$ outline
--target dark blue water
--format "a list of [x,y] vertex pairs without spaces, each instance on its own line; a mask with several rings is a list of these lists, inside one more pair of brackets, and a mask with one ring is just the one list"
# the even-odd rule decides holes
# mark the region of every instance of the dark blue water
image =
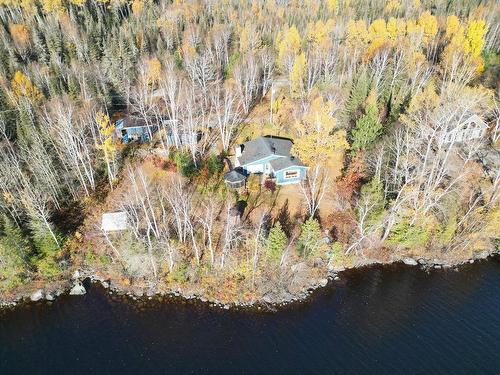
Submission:
[[453,271],[440,271],[427,274],[417,269],[399,266],[379,267],[351,272],[343,277],[342,281],[319,292],[309,302],[277,312],[222,311],[205,306],[164,302],[150,302],[144,306],[109,297],[101,288],[95,287],[84,297],[65,297],[55,303],[25,306],[0,315],[0,374],[174,374],[197,373],[226,374],[500,374],[500,262],[499,258]]

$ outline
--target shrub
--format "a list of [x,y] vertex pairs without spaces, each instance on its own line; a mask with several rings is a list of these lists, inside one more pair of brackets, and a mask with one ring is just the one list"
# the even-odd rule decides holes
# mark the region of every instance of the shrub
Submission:
[[426,245],[430,237],[429,229],[419,223],[411,224],[407,218],[403,218],[397,223],[393,227],[389,236],[388,241],[390,243],[397,244],[410,249]]
[[273,180],[269,179],[266,179],[264,183],[265,188],[266,188],[272,192],[273,194],[276,190],[276,184]]
[[206,164],[208,171],[210,175],[214,175],[219,173],[223,170],[224,166],[224,164],[221,160],[217,155],[212,153],[207,159]]
[[188,152],[183,151],[175,152],[174,158],[177,169],[183,176],[188,178],[193,177],[197,174],[198,170],[191,156]]

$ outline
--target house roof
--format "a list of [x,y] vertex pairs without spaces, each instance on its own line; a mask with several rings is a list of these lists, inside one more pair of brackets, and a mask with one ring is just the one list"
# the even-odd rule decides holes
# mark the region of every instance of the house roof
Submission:
[[111,231],[117,231],[126,230],[128,227],[128,220],[126,212],[114,212],[112,213],[104,213],[102,216],[101,229],[106,232]]
[[464,121],[464,124],[468,124],[472,122],[478,125],[479,125],[485,129],[489,127],[488,126],[484,120],[482,118],[475,114],[472,114],[468,119]]
[[116,121],[116,127],[119,129],[123,129],[137,127],[145,127],[146,125],[144,118],[133,116],[126,116],[122,118],[121,118]]
[[274,159],[269,162],[275,172],[291,167],[305,167],[305,166],[299,159],[294,157],[295,156],[289,156],[287,157],[282,157]]
[[165,125],[169,125],[177,121],[166,119],[168,118],[159,118],[155,116],[148,116],[149,122],[149,126],[144,117],[139,114],[126,114],[124,117],[120,118],[116,121],[116,128],[121,129],[134,128],[138,128],[150,126],[150,127],[157,126],[160,122]]
[[229,183],[233,183],[244,182],[247,178],[246,174],[242,168],[235,168],[229,172],[224,175],[224,180]]
[[242,154],[238,158],[240,165],[245,165],[265,158],[274,155],[284,157],[290,157],[290,151],[293,144],[291,140],[282,138],[278,138],[270,136],[260,137],[247,142],[242,145]]

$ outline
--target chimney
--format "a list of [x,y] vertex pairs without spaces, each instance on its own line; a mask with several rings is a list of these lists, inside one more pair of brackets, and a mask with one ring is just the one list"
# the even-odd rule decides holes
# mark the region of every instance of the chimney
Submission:
[[235,149],[236,157],[240,157],[242,153],[242,148],[243,148],[241,144],[235,147]]

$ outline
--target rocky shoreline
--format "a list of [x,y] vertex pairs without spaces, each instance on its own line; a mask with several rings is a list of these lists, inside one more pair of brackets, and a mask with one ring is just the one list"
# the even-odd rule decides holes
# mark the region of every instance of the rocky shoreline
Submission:
[[233,308],[252,308],[274,310],[280,307],[304,301],[315,291],[341,279],[342,273],[350,269],[368,267],[380,264],[388,265],[400,263],[409,266],[416,266],[426,271],[448,270],[453,269],[458,270],[462,266],[500,254],[498,250],[478,252],[472,257],[455,263],[451,263],[445,260],[436,258],[414,257],[405,256],[385,262],[377,260],[368,260],[349,268],[335,268],[329,269],[326,277],[313,280],[303,287],[301,291],[294,293],[266,293],[259,299],[248,301],[223,302],[216,299],[208,298],[202,294],[190,291],[189,286],[184,289],[162,289],[155,286],[143,286],[125,287],[108,279],[103,278],[97,275],[91,270],[75,270],[69,280],[61,281],[39,288],[29,289],[9,299],[0,299],[0,309],[13,308],[21,304],[43,301],[51,302],[63,295],[67,294],[75,296],[86,294],[88,286],[92,283],[98,283],[111,294],[121,295],[135,301],[145,299],[151,300],[158,296],[167,296],[189,300],[193,300],[208,304],[210,306],[227,310]]

